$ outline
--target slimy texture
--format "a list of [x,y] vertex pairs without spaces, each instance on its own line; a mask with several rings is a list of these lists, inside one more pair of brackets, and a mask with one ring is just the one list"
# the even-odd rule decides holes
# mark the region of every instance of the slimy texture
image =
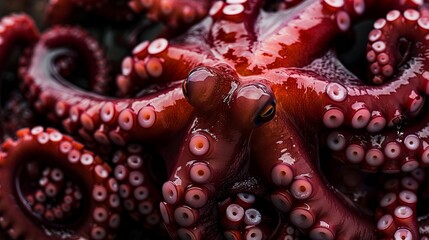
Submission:
[[[27,14],[13,14],[3,17],[0,23],[0,69],[7,73],[12,67],[17,83],[12,94],[2,92],[4,101],[1,133],[3,140],[0,150],[0,226],[11,239],[182,239],[188,240],[215,239],[244,240],[287,239],[428,239],[428,193],[427,168],[429,164],[429,115],[426,98],[429,93],[429,4],[419,0],[309,0],[305,1],[267,0],[184,1],[180,0],[133,0],[127,1],[59,0],[49,2],[46,12],[49,28],[40,30]],[[141,40],[130,48],[116,61],[109,59],[112,48],[122,48],[111,32],[94,34],[87,28],[88,20],[82,20],[77,27],[71,19],[77,13],[98,19],[92,24],[111,27],[114,36],[124,35],[120,28],[147,30],[136,18],[162,25],[165,30]],[[20,52],[18,60],[12,57],[15,49]]]

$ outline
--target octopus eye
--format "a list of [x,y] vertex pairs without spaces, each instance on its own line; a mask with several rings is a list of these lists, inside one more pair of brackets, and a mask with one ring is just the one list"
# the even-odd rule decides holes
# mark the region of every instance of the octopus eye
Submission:
[[266,86],[262,84],[250,84],[242,87],[238,89],[235,95],[232,105],[231,111],[234,118],[240,128],[247,128],[247,129],[259,126],[269,121],[274,117],[276,110],[276,105],[274,96],[271,90]]
[[261,124],[269,121],[274,117],[276,109],[275,104],[275,102],[271,102],[262,109],[257,116],[255,120],[255,122],[257,125],[261,125]]

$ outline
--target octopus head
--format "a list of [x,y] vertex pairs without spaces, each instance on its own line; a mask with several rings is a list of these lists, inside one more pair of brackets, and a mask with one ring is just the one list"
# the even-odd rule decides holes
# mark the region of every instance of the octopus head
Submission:
[[194,69],[183,83],[183,92],[190,104],[194,107],[203,112],[213,111],[215,109],[226,109],[227,113],[235,127],[239,129],[252,129],[261,125],[269,121],[274,117],[276,110],[276,101],[271,88],[259,81],[241,84],[236,74],[229,69],[222,66],[218,68],[208,67],[198,67]]
[[[222,66],[214,67],[197,67],[191,72],[183,84],[183,93],[189,102],[197,111],[195,119],[189,130],[183,146],[169,180],[163,186],[162,192],[165,202],[161,203],[160,208],[164,221],[171,234],[177,232],[177,238],[186,239],[198,239],[203,236],[208,236],[212,239],[218,237],[219,231],[215,230],[220,223],[211,217],[216,210],[218,200],[237,190],[232,189],[234,183],[240,181],[245,177],[243,174],[248,165],[246,155],[249,150],[248,139],[253,129],[273,119],[276,111],[276,103],[274,95],[270,87],[259,81],[243,81],[231,68]],[[218,197],[216,192],[222,191],[222,196]],[[207,217],[213,220],[204,221]]]

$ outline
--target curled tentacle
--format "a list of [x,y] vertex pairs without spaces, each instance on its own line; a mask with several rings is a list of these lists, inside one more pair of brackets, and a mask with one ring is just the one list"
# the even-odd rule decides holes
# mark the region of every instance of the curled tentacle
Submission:
[[14,14],[15,15],[6,16],[1,19],[0,26],[0,70],[4,70],[4,67],[7,66],[7,61],[12,53],[13,48],[17,43],[21,45],[27,46],[32,45],[37,41],[39,37],[39,33],[33,21],[29,16],[22,14],[18,15]]
[[[110,77],[106,59],[105,60],[104,52],[98,44],[96,40],[90,36],[87,32],[79,28],[66,28],[59,27],[51,29],[49,33],[44,35],[45,39],[43,40],[47,48],[62,49],[70,49],[70,52],[64,50],[64,54],[53,59],[51,63],[44,63],[47,64],[44,68],[55,68],[52,70],[59,75],[67,79],[72,79],[78,81],[74,84],[79,85],[83,88],[91,90],[96,93],[107,95],[110,90],[112,82]],[[23,74],[28,71],[31,66],[32,57],[36,54],[33,49],[33,53],[30,51],[22,57],[20,70],[22,75]],[[80,76],[74,72],[76,72],[76,68],[83,68],[88,72],[88,76]],[[81,78],[89,78],[87,82],[78,80]],[[79,63],[79,58],[85,59],[85,62]]]
[[[423,26],[427,18],[424,16],[412,23],[405,23],[401,25],[409,25],[408,29],[419,29],[423,31],[415,31],[410,38],[415,40],[412,51],[406,59],[409,67],[405,69],[400,69],[389,83],[378,87],[363,86],[357,83],[349,73],[335,70],[341,67],[338,60],[331,60],[332,56],[328,53],[324,56],[314,61],[305,68],[311,71],[305,73],[300,70],[291,70],[291,74],[287,74],[288,80],[281,83],[288,85],[288,94],[295,96],[299,104],[289,106],[299,106],[299,109],[290,109],[290,112],[297,113],[304,106],[317,112],[323,109],[316,119],[323,119],[324,127],[335,128],[348,124],[357,129],[366,129],[371,132],[381,131],[386,126],[395,126],[403,118],[411,118],[416,116],[421,110],[424,103],[424,97],[427,93],[428,74],[426,69],[427,61],[424,54],[426,47],[426,31]],[[313,97],[304,98],[300,95],[294,95],[300,92],[303,87],[314,93]],[[406,10],[407,14],[422,15],[415,10]],[[403,14],[398,14],[402,20],[397,24],[401,24],[405,18]],[[394,20],[392,14],[400,12],[390,13],[388,19]],[[374,27],[381,28],[380,23],[376,22]],[[392,103],[387,107],[382,103],[387,102]],[[369,35],[373,40],[380,40],[372,37],[374,32]],[[275,79],[282,76],[278,76],[266,77]],[[295,64],[292,60],[284,64]],[[377,38],[381,36],[380,29],[375,30],[380,32]],[[289,81],[293,82],[292,86],[288,84]],[[313,102],[318,98],[322,100]],[[353,84],[347,84],[348,80]],[[386,44],[380,41],[381,45]],[[306,84],[311,82],[311,86]],[[323,105],[317,107],[319,103]]]
[[[187,123],[191,109],[187,104],[181,91],[180,85],[176,83],[165,89],[158,90],[151,95],[149,94],[139,98],[131,99],[115,99],[93,94],[77,88],[62,78],[52,66],[56,59],[60,58],[70,51],[63,47],[69,47],[73,50],[81,48],[84,52],[94,45],[83,44],[76,38],[83,33],[72,28],[60,28],[44,34],[35,48],[28,64],[22,68],[21,76],[24,81],[24,86],[30,99],[34,99],[35,108],[41,112],[49,111],[49,115],[54,119],[60,120],[67,131],[71,133],[78,133],[89,142],[97,142],[106,145],[110,144],[125,145],[127,140],[147,140],[177,132]],[[176,118],[178,111],[183,116],[179,119]],[[64,44],[71,38],[71,44]],[[66,40],[62,43],[58,40]]]
[[110,177],[111,169],[99,158],[92,153],[85,150],[81,144],[53,129],[44,130],[41,126],[30,129],[22,129],[17,132],[18,140],[7,139],[3,144],[1,152],[0,183],[2,190],[0,197],[0,205],[1,225],[13,239],[75,239],[79,238],[96,239],[113,239],[120,222],[119,211],[120,201],[117,192],[117,182]]
[[[33,20],[28,16],[24,14],[12,14],[2,18],[0,22],[0,76],[9,64],[15,47],[27,47],[35,44],[39,38],[39,33]],[[20,96],[15,95],[11,97],[11,104],[4,104],[3,108],[5,108],[1,114],[3,124],[0,131],[1,136],[0,137],[2,139],[8,135],[14,133],[19,127],[29,126],[29,120],[32,119],[31,112],[27,107],[27,106],[20,101]],[[23,114],[24,115],[18,117],[7,114],[11,112]],[[7,93],[2,98],[2,100],[6,100]],[[23,55],[27,52],[24,48]]]
[[[287,74],[291,81],[298,85],[291,88],[287,81],[281,82],[288,85],[289,94],[301,93],[300,89],[308,87],[308,91],[313,91],[315,96],[303,99],[299,94],[295,97],[300,104],[289,106],[300,106],[299,109],[293,109],[289,111],[298,113],[302,106],[308,104],[307,108],[318,112],[323,108],[322,116],[318,115],[317,119],[322,118],[325,126],[329,128],[336,128],[345,124],[357,129],[366,128],[370,131],[379,131],[386,126],[393,126],[398,118],[417,115],[421,109],[423,96],[426,95],[427,76],[425,66],[427,61],[424,56],[426,42],[424,26],[427,17],[422,17],[419,21],[416,20],[414,25],[410,25],[409,29],[423,29],[412,35],[420,38],[414,48],[412,58],[408,60],[409,69],[402,69],[394,77],[390,83],[379,87],[372,87],[350,84],[346,84],[346,80],[356,78],[345,72],[337,71],[341,64],[337,60],[332,61],[328,54],[321,58],[316,60],[306,67],[317,74],[297,72],[291,69],[291,74]],[[301,40],[313,37],[312,31],[317,31],[326,28],[326,32],[332,31],[332,34],[327,34],[317,39],[319,45],[321,41],[332,41],[333,36],[339,31],[335,26],[330,14],[320,10],[326,8],[338,14],[343,13],[352,16],[358,16],[366,11],[360,12],[358,5],[349,6],[353,1],[322,1],[322,5],[308,1],[310,5],[301,12],[297,10],[300,15],[286,26],[277,34],[262,42],[267,44],[267,48],[260,46],[261,54],[255,54],[261,59],[253,59],[252,64],[248,69],[256,69],[260,60],[262,67],[277,68],[290,64],[294,66],[302,65],[290,58],[297,56],[291,53],[297,51],[293,47],[302,48],[301,44],[308,44],[312,45],[311,41]],[[317,24],[321,22],[320,28],[309,28],[309,31],[302,31],[295,34],[291,34],[297,31],[293,26],[307,24]],[[315,48],[319,53],[306,52],[305,54],[321,54],[327,49]],[[375,122],[387,122],[375,128],[372,127],[373,117]],[[324,100],[315,102],[312,99],[320,97],[322,92]],[[384,105],[383,101],[392,102],[387,109]],[[288,36],[295,36],[302,41],[294,41]],[[305,61],[305,57],[300,55],[296,57],[300,61]],[[319,20],[310,21],[306,14]],[[381,8],[381,6],[374,7],[372,2],[367,8]],[[414,10],[406,10],[407,14],[417,12]],[[276,79],[281,76],[270,76],[266,78]],[[345,30],[350,29],[350,17],[348,26]],[[380,22],[376,22],[376,28],[380,26]],[[315,106],[319,103],[325,103],[321,106]],[[280,37],[287,37],[281,42]],[[318,83],[317,79],[326,80]],[[345,83],[339,82],[346,78]],[[389,9],[385,5],[382,9]],[[312,85],[305,86],[307,82]],[[348,10],[354,9],[354,13]],[[289,55],[286,51],[292,51]],[[302,64],[308,64],[308,60]],[[271,39],[277,43],[270,42]],[[268,52],[273,54],[262,54]],[[314,56],[308,58],[314,59]]]
[[[319,1],[308,1],[301,3],[300,7],[289,10],[294,17],[292,21],[281,22],[270,25],[263,36],[264,38],[255,54],[255,59],[246,67],[250,70],[255,68],[268,69],[274,69],[286,67],[302,67],[310,63],[316,57],[326,51],[330,41],[340,34],[350,29],[353,19],[365,13],[366,7],[364,1],[357,1],[364,4],[353,4],[354,1],[345,1],[341,0],[337,1],[325,0]],[[305,26],[306,31],[300,31],[299,26]],[[304,52],[300,52],[301,49],[308,49]],[[316,48],[310,47],[315,45],[320,46]],[[317,34],[318,38],[314,38]]]
[[[367,59],[370,65],[370,73],[372,77],[372,83],[379,84],[385,83],[388,79],[393,77],[395,73],[395,69],[400,68],[413,56],[417,56],[425,51],[427,43],[427,35],[429,32],[429,18],[426,16],[422,16],[421,11],[412,9],[408,9],[403,12],[397,10],[393,10],[388,13],[385,18],[381,18],[374,23],[374,29],[370,32],[367,50]],[[427,62],[423,57],[422,61]]]

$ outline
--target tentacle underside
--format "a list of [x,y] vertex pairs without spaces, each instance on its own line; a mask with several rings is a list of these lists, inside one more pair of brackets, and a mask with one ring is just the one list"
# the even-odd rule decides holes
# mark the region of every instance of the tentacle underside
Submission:
[[415,238],[419,238],[419,232],[416,212],[417,202],[417,193],[422,182],[426,178],[424,170],[419,169],[406,176],[399,179],[390,179],[385,182],[383,186],[384,190],[379,201],[379,205],[376,213],[377,223],[377,229],[382,233],[384,238],[389,238],[393,237],[398,239]]
[[79,238],[96,239],[113,239],[120,222],[119,209],[119,197],[117,193],[117,182],[109,177],[111,169],[99,158],[92,153],[84,149],[81,144],[53,129],[44,130],[41,126],[30,129],[23,129],[19,131],[17,140],[8,139],[3,143],[1,152],[0,183],[2,190],[0,198],[0,205],[1,225],[13,239],[45,239],[48,233],[51,239],[75,239]]
[[157,206],[162,198],[161,191],[157,190],[157,185],[149,171],[150,167],[150,161],[152,160],[153,156],[149,153],[140,145],[130,145],[127,149],[119,150],[114,154],[112,161],[115,165],[113,172],[115,178],[118,182],[119,186],[119,195],[122,200],[122,205],[125,210],[128,211],[130,216],[146,225],[148,229],[159,229],[162,225],[161,220],[161,216]]

